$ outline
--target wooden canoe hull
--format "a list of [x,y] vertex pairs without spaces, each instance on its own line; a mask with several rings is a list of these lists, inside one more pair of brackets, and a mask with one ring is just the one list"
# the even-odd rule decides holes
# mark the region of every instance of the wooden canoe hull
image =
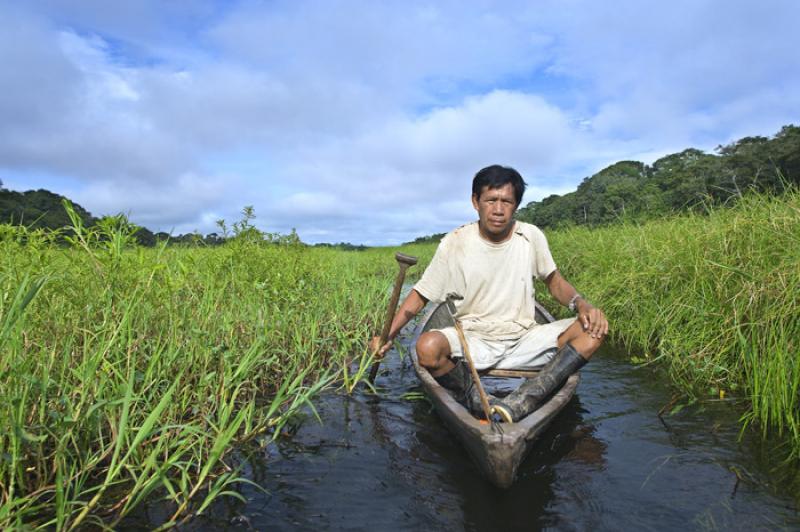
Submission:
[[[416,372],[428,397],[449,430],[459,438],[485,477],[499,488],[509,488],[515,480],[518,468],[531,449],[537,438],[546,428],[559,411],[567,404],[574,394],[580,379],[579,373],[573,374],[549,400],[528,416],[514,424],[500,424],[500,430],[494,429],[491,424],[477,420],[443,388],[435,380],[419,363],[414,349],[412,349],[412,358]],[[417,329],[414,342],[425,331],[448,326],[452,321],[445,307],[440,305],[428,311]],[[553,321],[553,317],[537,303],[537,320],[544,323]]]

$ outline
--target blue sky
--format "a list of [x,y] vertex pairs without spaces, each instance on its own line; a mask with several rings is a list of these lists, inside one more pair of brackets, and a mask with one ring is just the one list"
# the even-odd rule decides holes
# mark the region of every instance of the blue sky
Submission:
[[151,230],[212,232],[217,218],[234,222],[245,205],[255,206],[257,226],[269,232],[297,230],[304,241],[391,244],[450,229],[475,218],[469,201],[471,178],[482,166],[497,163],[515,166],[530,185],[522,203],[573,190],[581,180],[617,160],[652,160],[692,146],[707,150],[748,135],[774,135],[783,124],[800,123],[800,4],[789,1],[592,2],[588,1],[363,2],[351,1],[53,1],[0,2],[0,179],[12,190],[46,188],[70,197],[97,215],[123,212]]

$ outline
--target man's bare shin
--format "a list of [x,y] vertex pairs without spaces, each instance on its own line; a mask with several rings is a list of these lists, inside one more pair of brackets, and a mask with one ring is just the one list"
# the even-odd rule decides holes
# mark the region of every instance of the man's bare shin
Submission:
[[572,325],[565,330],[558,338],[557,345],[559,349],[564,346],[567,342],[571,343],[574,349],[578,351],[583,357],[588,360],[598,348],[603,344],[603,338],[592,337],[588,332],[584,330],[582,325],[579,321],[575,321]]

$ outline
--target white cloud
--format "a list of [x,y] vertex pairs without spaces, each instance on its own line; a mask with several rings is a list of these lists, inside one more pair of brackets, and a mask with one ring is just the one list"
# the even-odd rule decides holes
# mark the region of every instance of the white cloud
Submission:
[[429,85],[444,87],[453,82],[494,84],[498,75],[511,74],[534,68],[546,59],[545,50],[551,39],[520,24],[514,11],[495,9],[489,4],[454,2],[389,4],[377,2],[344,1],[340,2],[311,1],[268,4],[250,2],[233,11],[207,34],[222,50],[248,63],[265,68],[290,80],[343,80],[378,89],[382,97],[392,99],[416,94],[423,100],[430,100]]
[[603,5],[590,2],[421,3],[327,2],[133,2],[112,9],[90,0],[68,7],[57,1],[0,6],[0,89],[0,173],[7,184],[30,178],[35,188],[69,182],[76,199],[96,214],[124,211],[150,228],[213,231],[216,217],[235,220],[242,205],[254,205],[262,229],[285,232],[296,226],[302,238],[375,243],[397,242],[446,229],[473,218],[469,200],[471,176],[484,165],[499,163],[517,167],[531,185],[524,201],[571,190],[585,177],[620,159],[650,159],[691,146],[707,149],[743,136],[775,134],[781,125],[800,120],[800,39],[792,26],[800,9],[788,3],[713,2],[648,5],[628,0]]
[[471,176],[483,166],[495,163],[513,165],[532,177],[556,167],[565,151],[565,145],[571,134],[567,118],[559,109],[549,105],[539,97],[507,91],[496,91],[484,96],[467,98],[461,105],[433,110],[426,115],[388,121],[347,142],[335,141],[318,155],[316,159],[328,160],[332,166],[348,168],[346,182],[353,187],[367,186],[380,196],[382,190],[387,198],[431,196],[427,201],[438,202],[470,190]]
[[195,231],[208,232],[215,231],[215,221],[220,218],[226,218],[229,222],[238,219],[238,212],[242,206],[237,205],[234,198],[242,197],[243,192],[235,181],[218,176],[201,176],[193,174],[183,174],[169,183],[152,185],[138,182],[122,182],[102,181],[94,182],[76,194],[74,199],[82,205],[93,205],[99,207],[98,212],[108,214],[121,213],[130,215],[135,222],[155,230],[173,231],[177,233]]
[[599,116],[595,122],[596,134],[608,137],[634,137],[667,143],[677,138],[685,142],[702,141],[706,135],[724,133],[729,126],[726,104],[737,102],[746,106],[749,118],[756,118],[764,112],[781,117],[770,122],[765,133],[774,133],[782,123],[798,119],[797,97],[784,100],[752,96],[768,89],[800,85],[800,56],[795,52],[800,46],[800,35],[793,29],[799,8],[780,2],[674,2],[667,4],[648,4],[632,1],[620,1],[613,5],[590,3],[572,3],[570,8],[546,14],[548,25],[560,35],[551,70],[583,81],[593,97],[586,104],[589,113],[599,108]]
[[[422,117],[391,120],[361,135],[348,139],[335,139],[324,147],[314,146],[314,152],[298,154],[299,164],[287,167],[288,177],[299,187],[312,186],[320,192],[313,194],[293,194],[269,206],[267,218],[272,223],[282,223],[297,227],[313,224],[308,218],[313,212],[329,228],[358,216],[371,221],[348,229],[356,241],[367,241],[370,231],[384,237],[397,229],[398,217],[420,227],[437,226],[436,232],[471,219],[474,215],[469,201],[472,177],[481,167],[495,163],[511,165],[523,172],[535,193],[546,194],[564,191],[564,187],[551,181],[551,173],[569,158],[569,145],[582,142],[563,112],[536,96],[506,91],[495,91],[484,96],[466,98],[462,105],[432,110]],[[272,220],[270,213],[279,213],[279,219]],[[410,240],[408,234],[398,240]]]

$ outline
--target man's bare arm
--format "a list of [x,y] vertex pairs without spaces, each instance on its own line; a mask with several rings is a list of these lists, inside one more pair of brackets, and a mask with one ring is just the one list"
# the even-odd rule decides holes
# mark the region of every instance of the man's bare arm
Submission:
[[550,293],[558,302],[564,306],[567,306],[571,300],[578,292],[562,275],[559,270],[555,270],[546,278],[545,283]]
[[604,336],[608,333],[608,323],[603,311],[595,307],[580,295],[577,291],[561,274],[559,270],[556,270],[544,281],[551,295],[562,305],[567,306],[574,301],[577,313],[584,330],[590,334],[593,338],[600,338]]
[[[424,308],[429,300],[414,289],[411,289],[409,293],[399,308],[393,319],[390,329],[388,340],[380,349],[379,355],[382,356],[390,349],[393,340],[404,326]],[[370,344],[370,349],[375,352],[378,348],[379,337],[375,337]]]

